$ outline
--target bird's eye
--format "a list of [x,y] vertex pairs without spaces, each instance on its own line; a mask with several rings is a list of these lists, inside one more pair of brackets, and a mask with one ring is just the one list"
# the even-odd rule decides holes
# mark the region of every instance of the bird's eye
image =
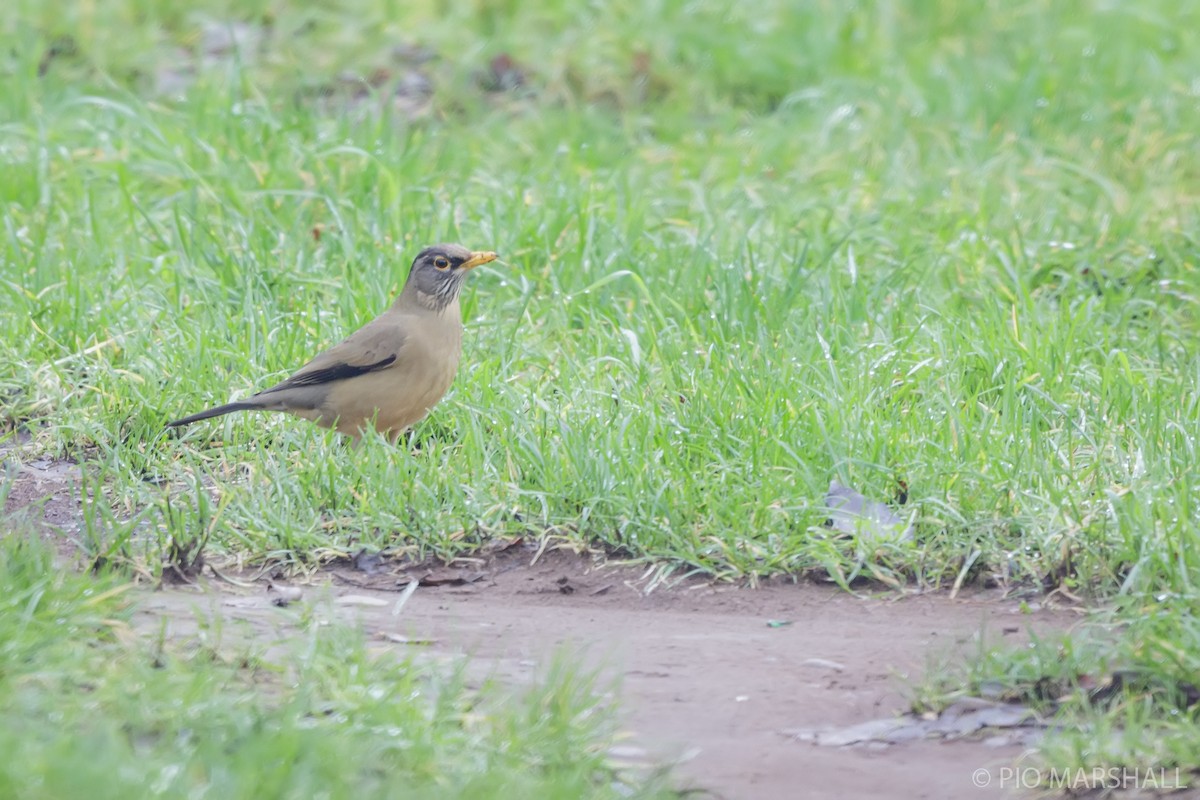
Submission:
[[450,267],[450,263],[448,259],[442,256],[439,256],[434,259],[434,266],[439,270],[445,270]]

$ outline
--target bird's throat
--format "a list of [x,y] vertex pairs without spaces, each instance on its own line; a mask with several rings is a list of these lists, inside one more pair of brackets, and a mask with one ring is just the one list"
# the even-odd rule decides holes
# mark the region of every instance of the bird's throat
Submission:
[[457,292],[445,294],[432,294],[417,290],[416,293],[416,301],[418,305],[427,310],[439,313],[443,312],[451,305],[456,304],[457,298]]

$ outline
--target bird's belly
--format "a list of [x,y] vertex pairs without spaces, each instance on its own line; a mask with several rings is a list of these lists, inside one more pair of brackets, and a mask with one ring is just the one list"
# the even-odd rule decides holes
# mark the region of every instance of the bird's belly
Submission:
[[[336,428],[341,434],[356,435],[361,430],[372,425],[378,430],[394,437],[426,416],[429,410],[441,400],[452,383],[457,367],[457,360],[439,367],[420,370],[386,370],[357,377],[345,382],[331,393],[327,407],[338,410]],[[327,413],[323,413],[321,423],[329,425],[335,424]]]

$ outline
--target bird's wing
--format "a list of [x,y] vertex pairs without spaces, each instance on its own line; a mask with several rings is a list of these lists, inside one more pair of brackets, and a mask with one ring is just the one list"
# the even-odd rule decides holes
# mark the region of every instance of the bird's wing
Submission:
[[294,389],[308,389],[324,387],[335,382],[349,379],[389,367],[400,358],[408,338],[398,320],[386,315],[368,324],[342,342],[315,357],[286,380],[259,393],[263,396]]

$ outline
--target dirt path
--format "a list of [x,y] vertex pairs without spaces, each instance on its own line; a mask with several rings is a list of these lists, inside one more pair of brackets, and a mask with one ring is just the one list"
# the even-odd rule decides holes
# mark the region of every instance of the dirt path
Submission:
[[[963,741],[822,748],[783,733],[790,730],[840,728],[904,711],[906,680],[918,681],[936,659],[975,652],[981,630],[994,639],[1019,642],[1029,626],[1042,630],[1068,625],[1073,618],[1059,611],[1020,615],[1017,603],[984,598],[953,601],[943,595],[863,600],[838,590],[804,585],[769,586],[755,590],[696,585],[641,594],[633,569],[595,567],[585,558],[553,551],[533,567],[509,568],[460,586],[419,587],[397,615],[392,612],[410,575],[365,576],[348,570],[302,589],[301,605],[312,604],[344,622],[361,625],[376,646],[437,659],[469,657],[472,674],[520,683],[533,680],[563,651],[614,680],[630,738],[628,753],[658,762],[682,760],[675,770],[682,784],[723,798],[876,797],[949,798],[1003,796],[996,785],[982,791],[971,782],[976,769],[989,769],[994,776],[1021,757],[1022,748]],[[145,593],[140,614],[152,628],[166,615],[178,635],[188,635],[196,612],[247,622],[254,636],[286,635],[298,612],[273,606],[266,592],[210,584],[205,588]],[[347,582],[397,585],[391,592]],[[394,641],[398,638],[432,643],[418,647]],[[454,571],[433,577],[455,579]]]
[[[264,580],[247,589],[211,579],[197,586],[142,592],[137,617],[147,630],[159,631],[165,618],[171,636],[191,636],[205,619],[221,617],[225,646],[236,647],[239,630],[258,645],[300,633],[303,608],[364,628],[375,647],[431,659],[469,658],[470,674],[522,683],[543,675],[550,661],[564,652],[612,680],[630,738],[623,756],[649,762],[680,761],[674,772],[681,784],[723,798],[950,798],[1004,796],[997,776],[1021,757],[1021,747],[972,741],[920,741],[890,745],[817,746],[784,732],[842,728],[905,711],[905,683],[920,681],[930,667],[977,651],[979,635],[1016,645],[1032,630],[1062,629],[1076,620],[1070,613],[1043,610],[1022,615],[1018,603],[983,594],[955,601],[942,594],[862,600],[836,588],[788,584],[749,589],[694,582],[651,590],[653,579],[638,568],[596,565],[590,558],[556,549],[541,553],[519,543],[454,569],[432,569],[364,562],[325,572],[287,609],[273,605]],[[45,530],[78,524],[78,502],[69,494],[69,469],[46,463],[18,476],[5,510]],[[413,580],[423,581],[396,615],[402,589]],[[972,780],[977,770],[986,769],[992,785],[981,789]]]

